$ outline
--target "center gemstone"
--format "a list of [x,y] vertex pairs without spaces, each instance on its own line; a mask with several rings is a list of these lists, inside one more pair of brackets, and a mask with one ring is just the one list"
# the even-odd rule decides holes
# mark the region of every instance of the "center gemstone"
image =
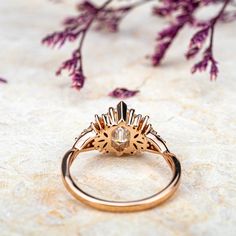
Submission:
[[111,137],[111,146],[117,150],[118,151],[122,151],[127,147],[129,146],[130,140],[130,134],[129,130],[128,130],[124,127],[118,127],[112,132]]

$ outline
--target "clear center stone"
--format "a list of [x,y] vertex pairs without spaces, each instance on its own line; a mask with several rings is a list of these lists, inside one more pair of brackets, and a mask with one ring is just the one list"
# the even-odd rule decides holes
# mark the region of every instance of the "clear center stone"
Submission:
[[112,139],[111,144],[113,148],[114,148],[118,151],[122,151],[127,147],[129,146],[130,140],[130,133],[126,128],[122,127],[118,127],[112,132],[111,139]]

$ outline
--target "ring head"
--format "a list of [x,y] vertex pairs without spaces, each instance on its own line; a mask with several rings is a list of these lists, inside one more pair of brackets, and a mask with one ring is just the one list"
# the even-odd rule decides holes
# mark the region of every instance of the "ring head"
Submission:
[[118,156],[125,154],[132,155],[139,153],[146,150],[148,145],[146,134],[151,130],[151,126],[148,122],[148,116],[143,117],[140,115],[136,115],[133,109],[128,110],[127,106],[124,102],[120,102],[116,109],[110,108],[108,113],[101,116],[95,116],[95,123],[92,123],[91,125],[96,134],[93,145],[95,149],[96,149],[103,153],[112,153]]

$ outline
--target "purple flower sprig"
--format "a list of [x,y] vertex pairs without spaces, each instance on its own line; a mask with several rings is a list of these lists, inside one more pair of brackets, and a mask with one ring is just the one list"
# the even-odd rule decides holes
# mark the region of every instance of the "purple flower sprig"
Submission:
[[97,7],[91,3],[87,1],[85,1],[78,6],[80,13],[78,16],[66,18],[63,23],[64,27],[62,31],[55,32],[45,37],[42,41],[42,43],[53,47],[57,46],[61,47],[67,42],[72,42],[79,39],[79,45],[77,49],[72,53],[72,57],[62,63],[62,64],[56,72],[56,75],[61,75],[63,70],[67,70],[72,80],[72,87],[77,89],[81,89],[84,85],[85,80],[86,78],[83,71],[83,66],[82,49],[85,37],[91,26],[93,22],[101,11],[113,0],[107,0],[101,7]]
[[154,7],[153,14],[163,18],[173,18],[168,27],[165,28],[159,32],[156,41],[157,42],[155,50],[151,58],[153,66],[159,66],[164,58],[168,50],[172,44],[183,27],[188,24],[192,24],[194,21],[194,15],[195,11],[199,8],[200,1],[181,1],[183,0],[176,1],[166,0],[162,1],[162,5]]
[[72,80],[72,87],[77,89],[81,89],[84,85],[86,77],[83,70],[83,64],[82,49],[83,45],[86,35],[90,28],[93,22],[96,24],[96,29],[100,30],[104,29],[110,32],[117,32],[120,23],[123,18],[127,15],[129,11],[151,0],[145,0],[124,6],[116,8],[107,6],[113,1],[111,0],[107,0],[103,5],[99,7],[89,1],[85,1],[81,3],[77,6],[79,12],[79,16],[70,17],[66,18],[63,23],[64,27],[61,31],[57,31],[43,38],[42,43],[46,45],[54,47],[58,46],[59,48],[63,46],[66,42],[73,42],[77,40],[79,41],[79,45],[77,49],[73,51],[71,58],[63,62],[56,72],[57,76],[61,75],[62,71],[67,70]]
[[[211,80],[217,79],[218,71],[218,64],[213,54],[213,46],[215,26],[219,22],[227,23],[236,20],[236,10],[226,11],[226,7],[231,3],[235,3],[232,0],[161,0],[157,1],[156,5],[153,9],[153,15],[171,20],[168,26],[159,31],[156,40],[156,44],[154,52],[151,58],[153,66],[159,66],[163,60],[174,41],[184,27],[189,26],[197,29],[191,38],[188,49],[185,55],[186,59],[193,59],[203,50],[202,59],[192,67],[192,73],[206,71],[210,64],[210,76]],[[66,18],[63,23],[64,28],[60,31],[55,32],[45,37],[41,43],[54,47],[56,46],[61,47],[67,42],[71,42],[78,41],[78,46],[73,52],[71,58],[63,62],[55,74],[61,75],[62,71],[67,70],[72,80],[72,87],[79,89],[83,88],[86,77],[83,70],[83,57],[82,50],[85,38],[93,23],[96,30],[106,30],[110,32],[117,32],[121,22],[129,12],[137,7],[155,0],[142,0],[116,7],[110,5],[115,0],[107,0],[100,6],[95,5],[88,0],[78,4],[78,15]],[[221,4],[220,10],[212,18],[205,20],[201,20],[196,17],[196,12],[201,9],[214,4]],[[133,96],[137,94],[139,90],[129,90],[125,88],[117,88],[108,95],[123,98]],[[204,48],[205,43],[209,40],[209,45]]]
[[213,53],[213,42],[214,36],[215,26],[218,21],[222,20],[223,15],[227,16],[224,13],[225,9],[230,2],[230,0],[225,0],[218,14],[203,25],[202,26],[200,30],[195,33],[191,39],[189,47],[189,49],[186,54],[187,59],[190,59],[198,54],[200,50],[203,46],[209,34],[210,34],[210,41],[208,46],[205,50],[203,54],[202,60],[195,64],[192,68],[192,73],[194,73],[198,71],[202,72],[207,70],[209,64],[211,64],[210,71],[210,76],[211,80],[215,80],[217,78],[219,70],[217,65],[218,63],[215,59]]
[[125,88],[116,88],[116,89],[109,93],[108,95],[112,97],[122,99],[132,97],[139,93],[139,90],[129,90]]
[[[174,19],[168,27],[159,32],[157,39],[157,45],[154,53],[152,57],[152,62],[155,67],[160,64],[169,48],[175,39],[178,34],[185,25],[200,27],[200,29],[192,36],[187,53],[185,55],[187,59],[192,59],[199,53],[210,34],[210,43],[208,47],[204,51],[202,60],[194,65],[192,68],[192,73],[199,71],[201,72],[206,70],[210,62],[211,66],[210,71],[210,76],[211,80],[216,79],[218,74],[218,64],[213,55],[213,44],[214,32],[215,26],[218,21],[230,21],[234,20],[234,14],[226,13],[225,10],[227,6],[230,2],[230,0],[220,1],[213,0],[197,1],[170,1],[166,0],[168,1],[163,1],[163,6],[159,7],[155,7],[153,13],[161,17],[169,17],[175,15]],[[212,4],[221,3],[223,2],[222,6],[220,10],[217,15],[212,18],[208,20],[204,21],[197,20],[195,16],[195,12],[199,9],[207,5]]]
[[7,80],[3,78],[0,77],[0,83],[7,83]]

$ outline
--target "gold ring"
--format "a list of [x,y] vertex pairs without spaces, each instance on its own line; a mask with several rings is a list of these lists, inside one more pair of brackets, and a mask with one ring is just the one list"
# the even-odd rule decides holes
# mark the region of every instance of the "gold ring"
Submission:
[[[181,174],[181,167],[180,163],[174,154],[169,151],[164,141],[152,127],[152,125],[148,122],[149,116],[136,115],[134,109],[128,109],[126,104],[122,101],[117,105],[117,109],[109,108],[108,113],[101,116],[95,115],[95,122],[90,124],[90,126],[82,132],[71,149],[64,156],[62,162],[62,174],[63,182],[68,191],[78,200],[90,206],[100,210],[116,212],[130,212],[144,210],[155,207],[169,198],[173,195],[179,186]],[[87,193],[77,186],[70,173],[70,168],[73,162],[80,153],[90,151],[92,150],[98,150],[103,153],[111,153],[119,156],[124,155],[134,155],[141,152],[151,152],[162,156],[172,170],[173,175],[171,180],[165,188],[153,195],[139,200],[129,201],[111,201],[98,198]]]

